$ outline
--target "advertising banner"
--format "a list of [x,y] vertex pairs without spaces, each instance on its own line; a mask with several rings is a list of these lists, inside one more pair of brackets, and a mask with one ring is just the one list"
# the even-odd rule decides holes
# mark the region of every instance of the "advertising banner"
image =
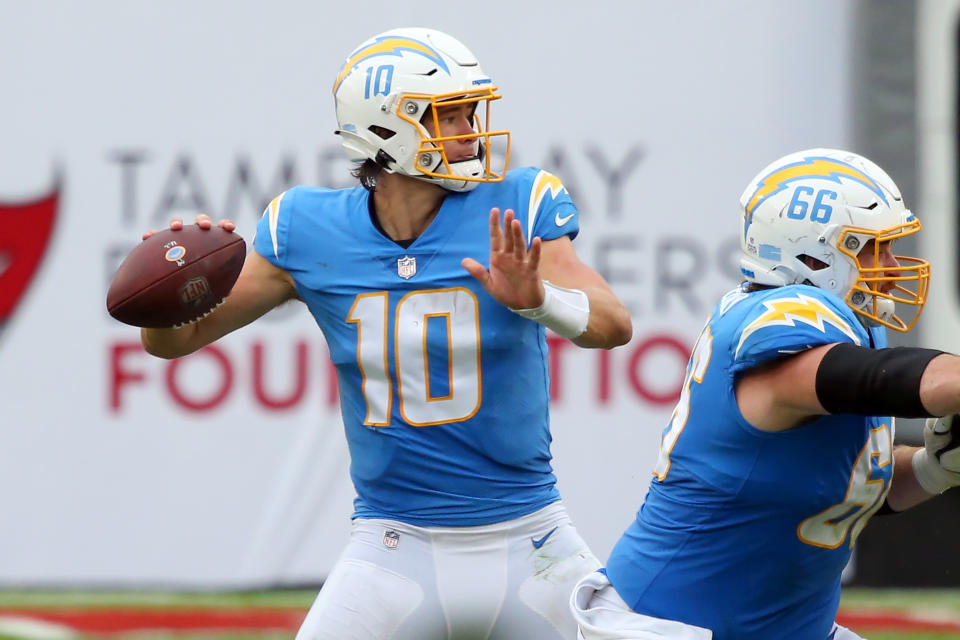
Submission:
[[109,318],[103,302],[113,273],[144,232],[199,213],[232,218],[250,246],[260,213],[275,195],[297,183],[343,188],[355,184],[336,135],[331,86],[344,58],[367,37],[397,26],[428,26],[449,32],[471,48],[505,97],[492,106],[493,127],[512,130],[512,167],[537,165],[559,176],[582,212],[578,256],[600,272],[633,313],[633,342],[613,351],[585,351],[562,339],[551,338],[553,449],[561,493],[580,531],[602,559],[643,500],[663,428],[678,396],[690,347],[717,298],[738,281],[737,200],[748,180],[769,161],[792,150],[850,144],[851,3],[822,0],[794,3],[736,0],[725,2],[595,2],[562,11],[554,3],[493,1],[468,10],[458,4],[293,2],[45,0],[5,5],[0,18],[0,500],[0,585],[241,587],[322,581],[347,539],[353,494],[333,372],[321,333],[299,302],[287,305],[190,357],[166,362],[141,350],[138,330]]

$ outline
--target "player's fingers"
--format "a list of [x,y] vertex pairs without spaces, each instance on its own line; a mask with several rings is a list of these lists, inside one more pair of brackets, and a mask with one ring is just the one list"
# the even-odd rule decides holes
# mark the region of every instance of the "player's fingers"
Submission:
[[503,251],[507,253],[514,253],[516,248],[515,233],[513,228],[514,216],[514,211],[511,209],[507,209],[504,214],[504,220],[503,224],[504,232],[504,236]]
[[169,223],[169,228],[173,230],[179,230],[183,228],[183,220],[180,218],[172,218]]
[[525,259],[526,249],[526,244],[523,233],[523,228],[522,224],[519,220],[513,219],[511,227],[511,235],[513,236],[514,254],[515,259],[521,262]]
[[222,219],[218,221],[217,226],[224,229],[224,230],[232,232],[236,229],[236,224],[232,220],[228,219]]
[[500,250],[502,242],[499,216],[500,212],[499,208],[494,207],[490,211],[489,223],[490,235],[490,247],[492,253]]
[[531,245],[528,254],[528,263],[531,269],[535,271],[538,270],[541,252],[541,248],[542,242],[540,236],[535,236],[531,242]]
[[461,264],[466,271],[486,288],[490,278],[489,272],[477,261],[471,258],[464,258],[461,262]]
[[212,228],[213,224],[212,219],[206,214],[200,214],[196,216],[194,223],[198,226],[203,229],[208,229]]
[[142,234],[142,240],[145,240],[157,232],[159,230],[153,229]]

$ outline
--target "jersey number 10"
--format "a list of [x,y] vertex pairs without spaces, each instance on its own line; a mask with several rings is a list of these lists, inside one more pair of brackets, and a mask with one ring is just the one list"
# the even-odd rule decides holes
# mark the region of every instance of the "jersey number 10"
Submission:
[[[390,426],[394,387],[399,398],[399,410],[404,421],[413,426],[429,426],[465,420],[473,416],[481,405],[481,366],[478,300],[469,289],[457,287],[448,289],[413,291],[403,296],[396,306],[393,317],[389,317],[388,291],[357,295],[346,321],[357,325],[357,358],[362,377],[362,388],[367,407],[364,424],[371,426]],[[446,325],[446,372],[431,372],[428,345],[443,344],[443,339],[428,341],[428,331]],[[397,385],[392,382],[388,353],[388,333],[392,328]],[[431,389],[431,379],[436,380],[445,373],[447,384],[442,395]],[[445,358],[436,358],[433,362],[443,362]]]

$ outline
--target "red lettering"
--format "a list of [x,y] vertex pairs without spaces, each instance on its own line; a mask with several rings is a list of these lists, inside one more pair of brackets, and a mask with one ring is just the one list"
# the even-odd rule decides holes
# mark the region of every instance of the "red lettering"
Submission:
[[131,352],[145,353],[140,343],[129,342],[127,343],[115,343],[110,349],[110,379],[109,383],[110,393],[110,407],[113,412],[119,412],[121,408],[121,387],[134,382],[142,382],[146,379],[141,371],[131,371],[123,367],[124,356]]
[[255,342],[252,349],[253,355],[253,379],[254,395],[260,404],[270,410],[280,410],[292,408],[301,401],[307,389],[308,367],[308,353],[307,344],[301,340],[296,343],[296,366],[294,388],[285,398],[269,397],[264,387],[264,346],[262,341]]
[[[167,368],[165,379],[167,389],[174,401],[186,409],[199,412],[208,411],[217,407],[226,399],[233,385],[234,374],[232,364],[223,351],[218,347],[211,345],[191,355],[171,361]],[[221,372],[221,386],[209,398],[197,400],[187,397],[181,390],[177,378],[177,374],[181,366],[201,357],[210,357],[219,368]]]
[[339,403],[339,392],[338,375],[336,367],[331,358],[325,358],[327,365],[327,405],[331,407],[337,406]]
[[[657,335],[643,341],[630,356],[628,368],[628,377],[632,387],[641,397],[651,404],[660,405],[668,405],[676,403],[680,395],[685,370],[685,366],[690,354],[690,348],[675,338],[665,335]],[[642,366],[644,358],[648,357],[654,350],[664,350],[675,355],[680,365],[677,383],[666,390],[658,392],[650,388],[642,377]]]
[[[141,361],[130,361],[131,352],[143,353],[142,347],[136,342],[118,342],[109,346],[108,408],[115,413],[124,410],[124,394],[129,386],[161,379],[161,369],[167,395],[179,407],[188,411],[205,412],[217,409],[228,403],[239,378],[251,381],[249,400],[268,411],[285,411],[303,408],[308,397],[313,393],[310,381],[322,376],[317,389],[322,407],[333,409],[339,405],[339,388],[336,368],[320,344],[311,350],[311,340],[290,338],[276,343],[264,340],[254,341],[235,354],[227,348],[213,345],[185,358],[169,361],[148,358]],[[578,388],[580,393],[587,391],[592,397],[576,398],[577,403],[589,402],[597,406],[609,406],[631,399],[621,397],[625,394],[644,403],[660,407],[674,404],[679,397],[689,350],[681,338],[666,332],[639,337],[625,347],[612,350],[579,350],[568,340],[548,333],[550,389],[551,403],[560,404],[571,380],[584,382]],[[292,349],[294,357],[286,368],[290,373],[285,382],[271,386],[268,377],[269,349]],[[206,376],[200,387],[192,382],[190,362],[213,367],[213,374]],[[314,370],[315,365],[324,368],[320,374]],[[595,380],[588,380],[591,372]],[[564,370],[575,368],[572,373]]]
[[559,336],[549,334],[547,338],[549,353],[550,396],[551,401],[556,401],[561,397],[563,392],[562,367],[562,353],[574,345],[568,340]]
[[[577,369],[575,377],[579,379],[586,370],[580,364],[583,358],[595,358],[594,401],[599,405],[609,405],[616,401],[617,383],[623,376],[618,375],[626,356],[626,380],[630,391],[647,403],[660,406],[674,404],[679,398],[690,350],[679,338],[666,334],[654,334],[634,341],[622,348],[610,350],[588,350],[575,356]],[[550,335],[547,340],[550,349],[549,368],[551,379],[551,403],[558,404],[564,401],[564,360],[561,355],[573,344],[557,336]],[[644,365],[653,356],[675,360],[677,364],[675,384],[659,370],[654,374],[647,373],[649,380],[644,378]]]
[[603,405],[609,404],[611,397],[611,350],[601,349],[598,353],[597,392],[597,397],[600,404]]

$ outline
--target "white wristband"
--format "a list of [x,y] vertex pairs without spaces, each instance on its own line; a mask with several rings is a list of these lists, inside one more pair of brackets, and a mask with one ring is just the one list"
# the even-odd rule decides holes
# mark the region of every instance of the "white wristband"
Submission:
[[587,327],[589,319],[589,300],[585,292],[577,289],[568,289],[556,286],[545,280],[543,282],[545,295],[543,303],[536,308],[524,309],[511,309],[514,313],[539,323],[550,329],[555,333],[565,338],[572,339],[582,335]]
[[921,448],[913,454],[911,461],[914,474],[918,482],[927,493],[935,495],[943,492],[960,482],[960,476],[943,468],[935,459],[931,459],[928,450]]

